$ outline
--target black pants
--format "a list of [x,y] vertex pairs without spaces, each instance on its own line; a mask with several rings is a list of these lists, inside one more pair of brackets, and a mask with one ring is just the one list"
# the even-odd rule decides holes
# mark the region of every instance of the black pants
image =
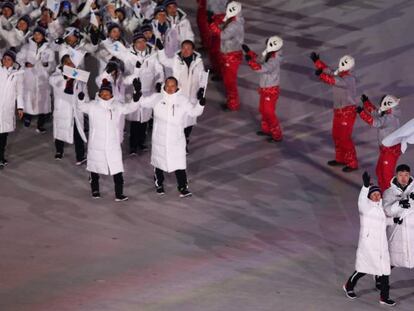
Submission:
[[129,141],[130,151],[137,151],[138,146],[142,147],[145,143],[146,138],[147,124],[149,122],[143,122],[143,123],[135,121],[131,121],[130,124],[130,134]]
[[[123,195],[123,183],[124,185],[123,175],[121,171],[120,173],[113,175],[114,184],[115,188],[115,195],[117,198]],[[96,173],[92,172],[90,173],[90,177],[91,189],[92,193],[97,192],[99,192],[99,183],[100,175]]]
[[[381,287],[380,295],[382,299],[388,299],[389,297],[389,276],[383,275],[378,277],[378,279],[381,285],[380,287]],[[362,273],[355,271],[349,278],[346,284],[346,289],[349,290],[353,290],[357,283],[359,279],[366,275],[365,273]]]
[[[78,161],[82,161],[85,157],[85,148],[84,143],[80,135],[76,126],[75,124],[74,126],[74,142],[75,146],[76,160]],[[55,143],[56,153],[64,154],[64,142],[60,140],[56,139],[55,138]]]
[[193,127],[194,126],[189,126],[184,129],[184,132],[186,139],[187,146],[189,144],[189,140]]
[[[44,128],[44,125],[46,121],[46,114],[40,114],[38,115],[37,128],[40,129]],[[24,114],[24,120],[26,121],[30,124],[31,121],[33,116],[29,114]]]
[[[179,191],[183,190],[187,188],[187,179],[186,170],[176,170],[175,173],[178,189]],[[161,169],[157,168],[155,168],[154,180],[155,182],[156,187],[159,187],[163,185],[164,179],[164,173]]]
[[7,143],[8,133],[0,133],[0,160],[1,162],[5,160],[5,151]]

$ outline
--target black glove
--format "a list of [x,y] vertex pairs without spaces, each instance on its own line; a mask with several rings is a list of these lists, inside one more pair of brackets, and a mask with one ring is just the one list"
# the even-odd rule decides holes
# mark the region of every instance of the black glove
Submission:
[[140,92],[134,92],[133,97],[133,101],[135,102],[139,101],[140,97],[141,99],[142,93]]
[[211,24],[213,21],[214,12],[213,12],[209,10],[207,10],[207,18],[208,24]]
[[362,106],[357,106],[356,108],[356,112],[359,114],[364,110]]
[[63,44],[64,43],[64,39],[62,38],[57,38],[56,40],[55,38],[55,43],[59,45]]
[[248,62],[251,61],[252,57],[250,55],[246,54],[245,56],[245,60]]
[[164,48],[164,46],[162,42],[159,38],[157,38],[155,44],[158,49],[159,50],[163,50]]
[[109,75],[110,74],[115,71],[117,71],[118,67],[116,64],[117,63],[111,62],[109,62],[106,67],[106,71]]
[[90,31],[90,35],[91,41],[93,45],[97,45],[99,42],[99,33],[100,35],[99,29],[93,29],[93,26]]
[[406,209],[410,208],[410,204],[408,199],[403,199],[405,200],[400,200],[399,203],[401,207],[402,208]]
[[204,96],[204,88],[199,88],[198,92],[197,93],[197,98],[201,106],[204,106],[206,104],[206,100]]
[[317,54],[314,52],[313,51],[310,55],[311,60],[314,62],[318,61],[320,59],[319,54]]
[[364,187],[369,187],[370,185],[370,174],[369,176],[368,172],[365,171],[362,176],[363,182]]
[[136,93],[140,93],[141,92],[141,88],[142,86],[141,82],[139,78],[135,78],[133,81],[133,86]]
[[396,225],[397,224],[401,225],[403,223],[403,219],[399,220],[401,219],[399,217],[395,217],[394,219],[393,217],[393,221]]
[[136,67],[135,65],[136,68],[141,68],[141,64],[142,65],[138,60],[136,63]]
[[362,93],[361,98],[362,103],[363,103],[369,100],[369,99],[364,93],[363,95]]
[[414,193],[410,193],[410,196],[409,194],[410,199],[414,200]]
[[250,52],[250,48],[245,44],[242,44],[242,48],[245,53],[246,53]]
[[317,69],[316,71],[315,69],[315,74],[316,76],[320,76],[322,74],[323,70],[324,69]]
[[161,92],[162,84],[163,83],[158,82],[158,84],[157,82],[155,86],[156,92],[160,93]]
[[84,92],[80,92],[78,95],[78,99],[81,101],[84,100],[85,96]]

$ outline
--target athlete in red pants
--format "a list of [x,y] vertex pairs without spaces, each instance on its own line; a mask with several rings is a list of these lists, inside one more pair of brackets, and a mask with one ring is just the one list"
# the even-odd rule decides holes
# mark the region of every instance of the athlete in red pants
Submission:
[[400,123],[399,122],[398,113],[395,113],[400,100],[391,95],[387,95],[382,98],[379,110],[373,105],[365,94],[360,97],[363,103],[363,107],[358,107],[357,110],[362,120],[371,126],[377,128],[380,153],[377,163],[376,170],[377,179],[382,192],[383,192],[390,187],[390,183],[394,175],[396,165],[401,154],[401,145],[397,144],[393,146],[387,147],[381,143],[384,138],[399,128]]
[[207,0],[197,0],[198,4],[197,17],[197,23],[199,30],[200,35],[202,44],[205,49],[208,49],[210,44],[209,27],[207,12]]
[[266,48],[262,54],[263,58],[262,62],[257,62],[257,54],[250,50],[248,46],[244,44],[241,46],[246,54],[245,57],[251,69],[255,70],[256,72],[260,73],[260,87],[258,91],[260,96],[259,113],[260,111],[262,117],[261,126],[261,131],[256,132],[259,135],[263,135],[270,136],[268,140],[270,142],[278,142],[282,140],[282,130],[279,121],[275,112],[280,91],[279,87],[280,75],[281,49],[283,45],[283,40],[277,36],[273,36],[266,41]]
[[215,34],[220,35],[221,67],[221,72],[227,95],[227,104],[221,106],[225,110],[235,111],[240,109],[240,101],[237,86],[237,76],[239,67],[242,61],[243,55],[241,49],[241,45],[244,40],[244,20],[241,14],[241,4],[235,1],[232,1],[227,4],[226,14],[221,25],[214,21],[210,26],[211,31]]
[[343,172],[350,172],[358,169],[358,164],[355,146],[352,140],[352,132],[356,117],[356,81],[350,72],[355,65],[355,60],[350,56],[346,55],[339,60],[339,65],[337,70],[333,71],[324,63],[319,59],[319,55],[314,52],[310,56],[316,67],[315,74],[325,83],[332,86],[333,94],[334,113],[332,134],[335,146],[335,160],[328,161],[328,165],[333,166],[337,166],[344,165]]

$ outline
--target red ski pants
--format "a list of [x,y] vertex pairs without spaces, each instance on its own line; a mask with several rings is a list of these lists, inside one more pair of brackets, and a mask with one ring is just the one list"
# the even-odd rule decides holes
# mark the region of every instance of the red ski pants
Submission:
[[333,138],[335,147],[335,154],[336,152],[335,161],[342,163],[351,168],[357,168],[358,164],[355,146],[352,140],[352,134],[353,128],[356,118],[356,108],[353,104],[340,109],[334,109],[334,113],[332,133]]
[[[209,57],[212,70],[215,74],[220,75],[221,73],[221,68],[220,70],[221,63],[220,58],[221,60],[221,54],[220,50],[221,42],[221,37],[219,32],[212,32],[209,27],[208,32],[208,41]],[[222,21],[224,18],[225,14],[217,14],[213,16],[213,20],[216,21]]]
[[226,90],[227,98],[227,107],[231,110],[239,110],[240,106],[240,101],[238,92],[237,81],[238,70],[240,65],[242,61],[243,55],[241,51],[237,51],[228,53],[221,54],[221,66],[224,85]]
[[282,140],[282,130],[278,119],[275,111],[280,92],[279,86],[274,86],[276,87],[260,88],[258,90],[260,97],[259,111],[262,117],[261,128],[264,133],[270,134],[274,140]]
[[399,144],[390,147],[386,147],[382,145],[380,147],[380,152],[376,168],[376,173],[378,181],[379,186],[383,192],[390,187],[390,183],[395,174],[395,168],[399,158],[401,154],[401,145]]

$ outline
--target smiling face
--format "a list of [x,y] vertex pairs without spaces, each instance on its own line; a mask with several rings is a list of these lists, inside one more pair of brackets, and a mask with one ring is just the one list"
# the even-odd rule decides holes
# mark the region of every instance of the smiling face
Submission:
[[109,34],[109,38],[113,40],[114,41],[116,41],[120,39],[121,35],[121,31],[118,27],[114,27],[110,32]]
[[2,59],[2,63],[5,68],[9,68],[13,66],[14,62],[12,58],[10,56],[5,55]]
[[113,97],[112,93],[108,90],[101,90],[99,93],[99,97],[103,99],[104,100],[109,100]]
[[178,89],[177,83],[175,79],[167,79],[165,83],[164,89],[166,93],[171,95],[172,94],[176,93]]
[[373,201],[374,202],[379,202],[381,200],[382,196],[380,192],[376,191],[377,192],[373,192],[370,196],[369,199]]
[[16,28],[17,26],[17,29],[23,32],[26,32],[28,29],[28,24],[23,20],[19,20],[19,23],[18,21]]

